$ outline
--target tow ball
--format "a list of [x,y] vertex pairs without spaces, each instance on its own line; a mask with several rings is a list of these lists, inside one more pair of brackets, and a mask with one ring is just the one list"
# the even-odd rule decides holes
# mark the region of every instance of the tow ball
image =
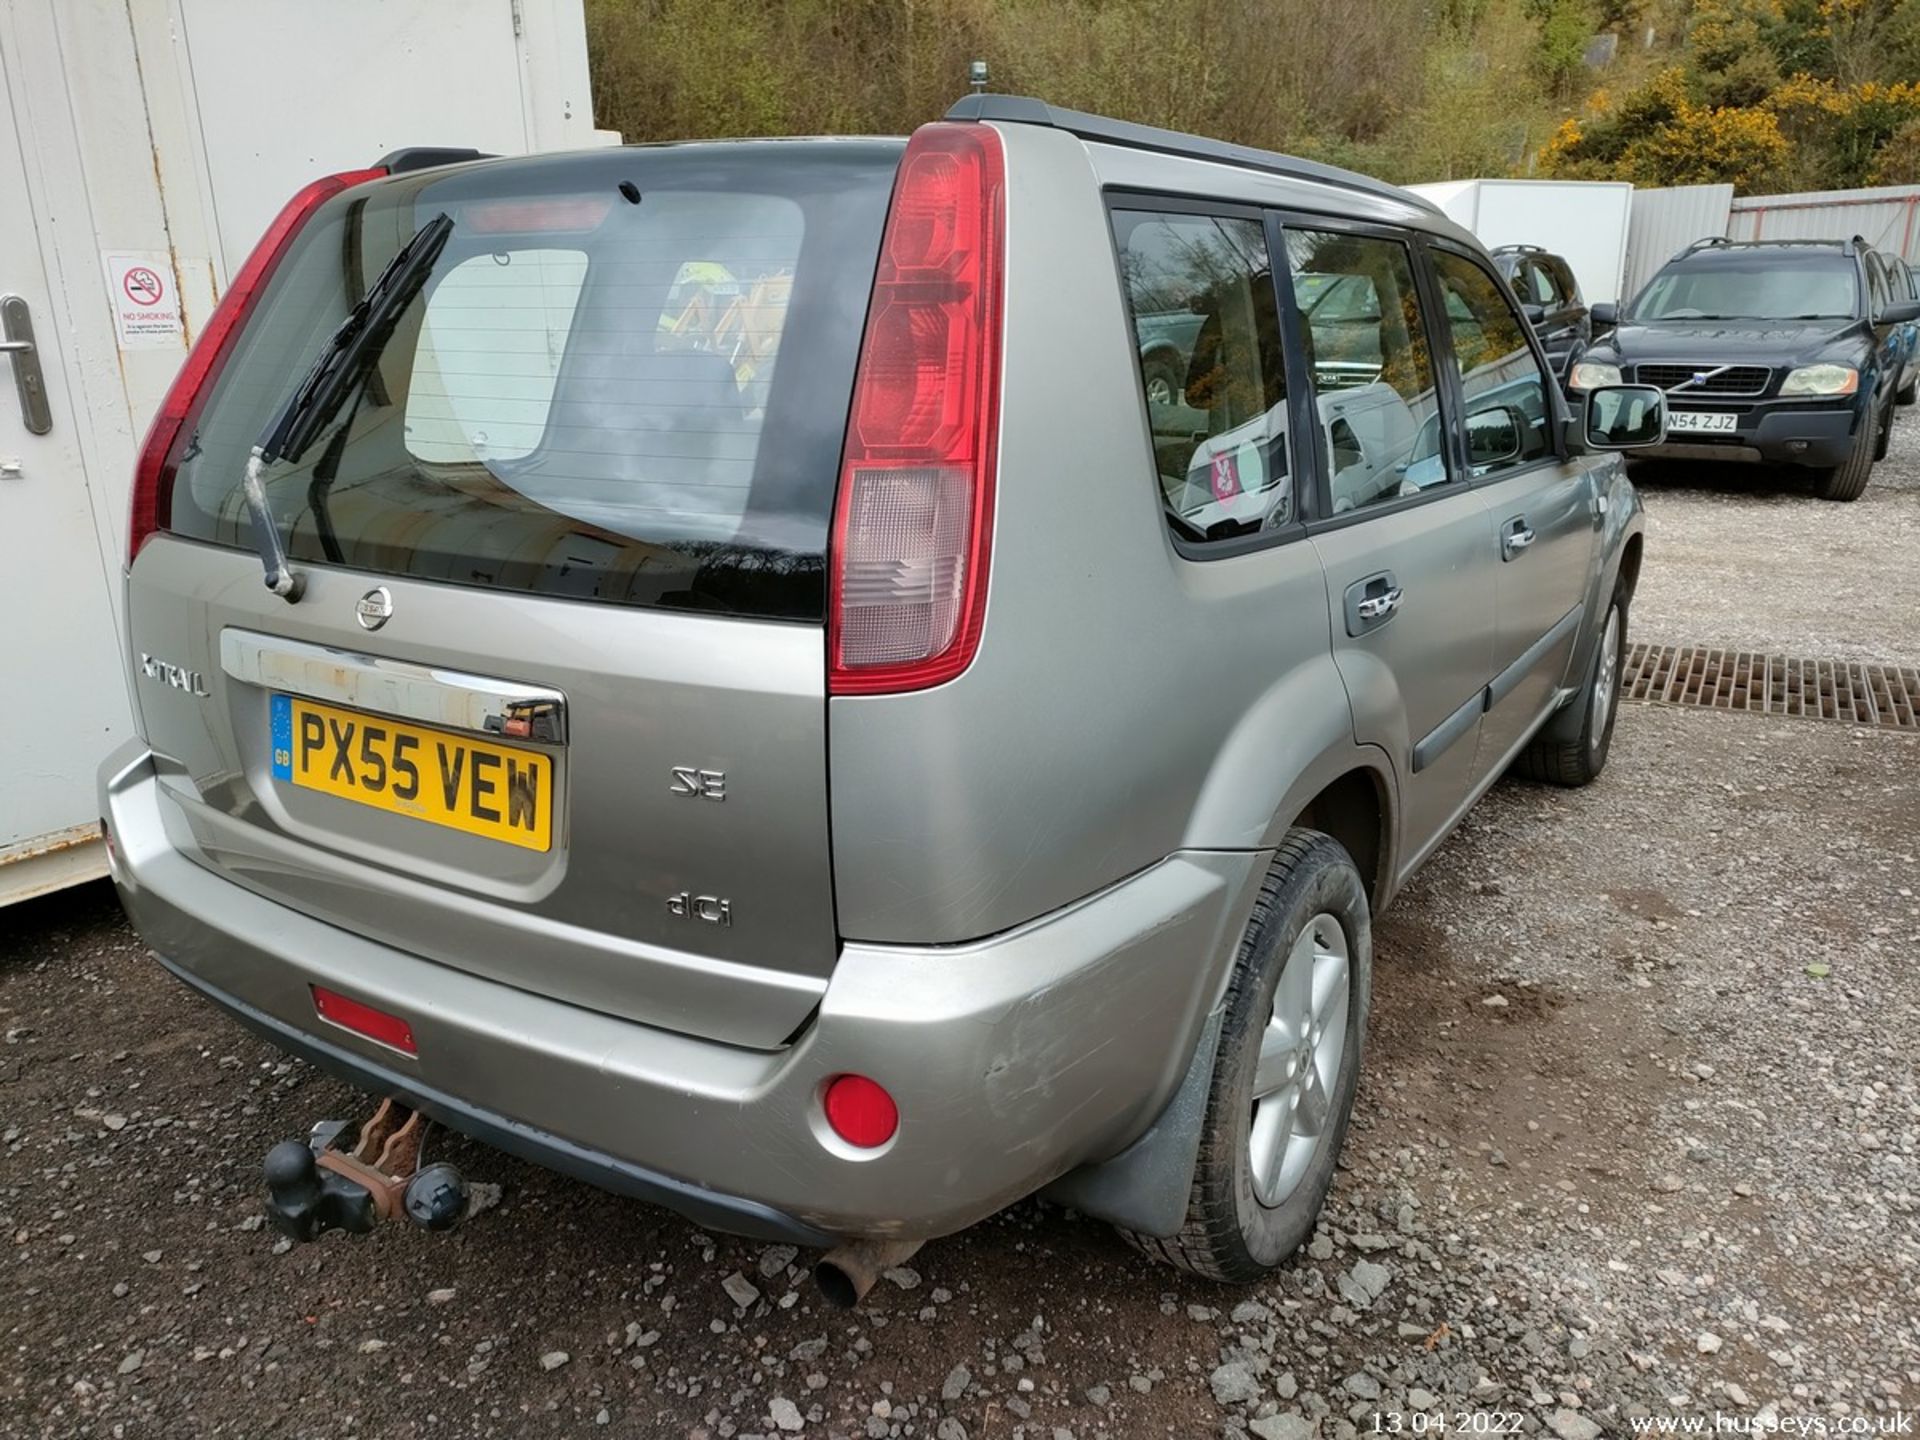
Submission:
[[404,1215],[426,1230],[449,1230],[469,1212],[468,1185],[457,1169],[443,1162],[423,1166],[419,1163],[431,1122],[418,1112],[388,1097],[360,1127],[348,1145],[343,1143],[352,1122],[334,1120],[317,1123],[306,1141],[291,1139],[273,1146],[263,1167],[269,1195],[266,1213],[277,1230],[297,1241],[312,1241],[328,1230],[339,1229],[358,1236],[370,1233],[379,1222]]

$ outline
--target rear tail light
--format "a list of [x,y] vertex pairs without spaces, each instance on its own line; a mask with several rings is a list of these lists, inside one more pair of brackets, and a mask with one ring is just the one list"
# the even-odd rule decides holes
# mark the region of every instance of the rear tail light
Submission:
[[127,562],[130,566],[149,537],[169,524],[172,486],[178,465],[177,447],[225,363],[258,297],[297,233],[316,208],[343,189],[386,175],[384,167],[329,175],[306,186],[284,206],[233,279],[194,344],[150,424],[136,468],[132,491]]
[[998,133],[984,125],[940,123],[918,129],[908,143],[895,184],[856,376],[834,522],[829,613],[830,689],[833,694],[891,693],[930,687],[962,673],[975,655],[984,621],[993,506],[1004,250],[1004,158]]

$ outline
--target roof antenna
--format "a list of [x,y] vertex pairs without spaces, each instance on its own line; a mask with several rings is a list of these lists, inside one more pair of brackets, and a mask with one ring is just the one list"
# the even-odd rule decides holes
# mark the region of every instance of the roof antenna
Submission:
[[969,63],[969,81],[971,92],[975,94],[983,93],[988,81],[988,63],[983,59],[975,59]]

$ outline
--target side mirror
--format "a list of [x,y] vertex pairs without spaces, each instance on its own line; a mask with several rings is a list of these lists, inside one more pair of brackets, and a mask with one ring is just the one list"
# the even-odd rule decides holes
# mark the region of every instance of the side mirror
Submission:
[[1901,300],[1892,302],[1882,308],[1877,318],[1877,324],[1905,324],[1920,319],[1920,300]]
[[1536,328],[1540,327],[1546,320],[1547,313],[1545,307],[1537,304],[1523,304],[1521,308],[1524,316],[1528,323]]
[[1591,306],[1589,312],[1590,320],[1594,326],[1610,327],[1618,324],[1618,306],[1611,302],[1600,302]]
[[1469,464],[1477,470],[1516,458],[1520,455],[1527,422],[1520,409],[1507,405],[1497,405],[1470,414],[1466,421]]
[[1637,385],[1599,386],[1585,394],[1584,441],[1588,450],[1611,451],[1638,449],[1661,444],[1666,440],[1667,422],[1666,394],[1657,387]]

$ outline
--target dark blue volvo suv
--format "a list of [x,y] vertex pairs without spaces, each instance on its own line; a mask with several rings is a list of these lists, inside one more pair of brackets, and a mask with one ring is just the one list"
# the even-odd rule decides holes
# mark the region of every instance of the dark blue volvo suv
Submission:
[[1885,454],[1906,364],[1901,329],[1920,318],[1920,301],[1892,298],[1870,280],[1870,247],[1857,237],[1846,241],[1733,242],[1723,238],[1703,239],[1671,259],[1623,310],[1601,303],[1591,309],[1596,331],[1611,326],[1571,369],[1568,388],[1577,392],[1626,381],[1656,385],[1669,397],[1668,441],[1640,455],[1785,464],[1812,470],[1820,496],[1850,502],[1865,490],[1873,463]]

